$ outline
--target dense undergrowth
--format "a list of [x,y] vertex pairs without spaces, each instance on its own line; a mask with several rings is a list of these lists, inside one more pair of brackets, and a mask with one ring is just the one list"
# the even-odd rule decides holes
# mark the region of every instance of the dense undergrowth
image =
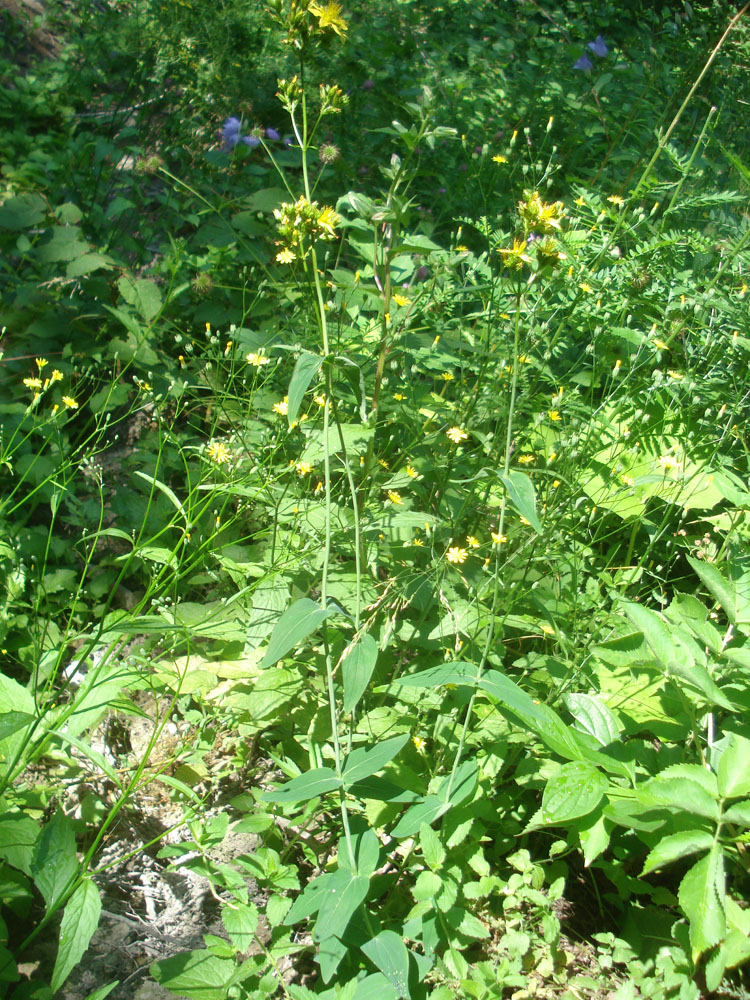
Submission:
[[[2,343],[0,465],[0,796],[0,995],[19,1000],[52,996],[74,972],[101,917],[100,885],[120,816],[151,785],[182,805],[184,825],[159,849],[163,864],[205,876],[220,906],[224,934],[151,966],[153,979],[191,1000],[268,997],[655,997],[741,996],[750,935],[748,844],[750,825],[750,561],[747,542],[750,297],[748,15],[729,5],[497,2],[370,2],[135,0],[49,7],[59,57],[17,66],[25,29],[4,13],[3,71],[12,84],[0,95]],[[101,736],[103,721],[139,714],[152,720],[145,753],[115,752]],[[60,949],[48,982],[19,973],[53,927]],[[230,831],[258,834],[258,849],[227,864],[214,851]]]

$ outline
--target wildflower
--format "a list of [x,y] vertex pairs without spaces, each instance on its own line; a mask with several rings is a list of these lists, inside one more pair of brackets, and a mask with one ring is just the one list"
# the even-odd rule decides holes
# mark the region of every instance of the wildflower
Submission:
[[613,376],[618,376],[619,372],[622,365],[622,359],[616,359],[614,367],[612,373]]
[[547,458],[547,462],[549,463],[553,462],[556,458],[557,456],[557,452],[553,451],[551,452],[550,452]]
[[240,137],[241,120],[233,116],[226,119],[222,128],[222,137],[225,149],[230,149],[238,144]]
[[522,516],[520,516],[520,522],[526,526],[530,526],[530,522],[526,517]]
[[79,408],[79,404],[74,398],[67,395],[62,396],[62,401],[66,408],[74,410]]
[[320,212],[317,219],[318,225],[323,232],[321,234],[322,238],[326,238],[331,239],[335,237],[335,226],[340,222],[340,216],[329,206],[325,206]]
[[455,565],[462,564],[466,561],[468,554],[467,550],[461,547],[454,546],[449,548],[446,554],[446,559],[451,563]]
[[403,503],[403,499],[401,495],[398,491],[392,490],[388,490],[387,495],[390,502],[397,506],[402,505]]
[[256,353],[248,353],[246,357],[247,364],[257,368],[269,364],[271,359],[265,356],[262,349]]
[[49,365],[47,359],[38,357],[36,359],[36,364],[40,372],[45,366]]
[[406,474],[411,478],[414,479],[418,478],[419,474],[416,468],[414,468],[411,464],[407,464],[405,470]]
[[285,248],[277,254],[275,258],[277,262],[284,264],[292,263],[296,258],[294,252],[288,248]]
[[480,542],[475,536],[471,535],[466,537],[466,543],[469,548],[476,548],[480,547]]
[[525,190],[523,200],[518,203],[518,210],[524,224],[525,231],[543,235],[549,235],[561,229],[561,219],[565,209],[562,202],[547,203],[543,202],[538,192]]
[[634,486],[635,482],[634,478],[626,474],[622,474],[621,479],[623,483],[627,486],[632,488]]
[[659,463],[665,471],[670,471],[679,468],[680,463],[678,459],[671,455],[663,455],[658,458]]
[[325,142],[320,144],[318,151],[318,157],[321,163],[328,165],[333,163],[340,158],[341,152],[338,146],[332,143]]
[[410,304],[411,301],[409,297],[397,293],[393,295],[394,302],[399,306],[404,307]]
[[506,157],[498,154],[492,157],[493,162],[500,164],[506,163],[508,162]]
[[585,53],[573,64],[573,70],[580,70],[586,72],[593,69],[593,64]]
[[559,488],[561,484],[560,480],[554,480],[551,486],[555,489]]
[[278,402],[273,405],[273,411],[279,415],[284,416],[288,415],[288,396],[285,396],[283,400]]
[[503,256],[506,266],[511,270],[517,271],[522,269],[524,263],[531,263],[531,259],[526,252],[527,248],[527,240],[514,238],[513,247],[506,249],[500,249],[498,252]]
[[457,245],[455,249],[456,249],[456,252],[463,253],[467,253],[469,252],[469,248],[467,246],[463,245]]
[[449,382],[454,380],[454,375],[450,372],[443,372],[441,375],[442,381]]
[[222,465],[228,463],[231,457],[231,453],[227,447],[223,442],[211,442],[206,449],[206,453],[209,459],[218,465]]
[[280,135],[275,129],[271,128],[266,128],[265,132],[266,138],[275,141],[280,141]]
[[328,0],[324,7],[315,1],[309,4],[308,11],[318,18],[318,23],[321,31],[330,28],[342,39],[348,28],[346,21],[341,16],[342,6],[333,0]]
[[528,464],[533,463],[535,459],[533,454],[522,454],[518,460],[520,464]]
[[604,58],[608,53],[608,49],[604,40],[601,34],[599,34],[594,41],[588,43],[588,47],[598,58]]
[[616,195],[612,195],[607,198],[607,201],[618,207],[624,206],[625,200],[620,196]]
[[555,634],[554,628],[548,624],[540,624],[540,630],[545,634],[550,636]]
[[305,477],[303,476],[309,475],[312,470],[312,465],[307,462],[297,462],[295,466],[295,470],[300,477]]
[[424,543],[422,539],[418,537],[415,536],[412,541],[412,544],[417,547],[423,547]]
[[495,532],[490,532],[492,541],[495,546],[506,543],[507,541],[507,536],[503,534]]
[[324,485],[322,481],[318,481],[318,483],[316,484],[314,492],[316,495],[321,493],[324,489]]
[[446,430],[446,434],[453,443],[458,444],[462,441],[468,438],[467,432],[460,427],[454,426]]
[[389,469],[389,463],[384,459],[379,457],[378,462],[381,467],[387,470]]
[[561,416],[558,410],[549,410],[547,413],[549,419],[554,422],[557,422],[561,420]]
[[28,388],[38,390],[42,388],[42,380],[36,377],[23,378],[23,384]]
[[63,373],[56,369],[54,369],[51,374],[50,378],[50,382],[53,383],[63,380]]
[[585,204],[585,200],[583,196],[582,195],[577,198],[576,198],[574,203],[579,207],[583,207]]
[[676,381],[684,380],[684,375],[674,370],[668,370],[667,374],[668,374],[670,378]]
[[661,339],[655,338],[653,342],[656,347],[661,350],[669,350],[669,346]]
[[412,739],[413,744],[419,752],[424,752],[426,745],[426,741],[421,737],[415,735]]
[[592,293],[594,289],[593,289],[591,285],[585,282],[584,282],[579,285],[580,290],[585,293]]

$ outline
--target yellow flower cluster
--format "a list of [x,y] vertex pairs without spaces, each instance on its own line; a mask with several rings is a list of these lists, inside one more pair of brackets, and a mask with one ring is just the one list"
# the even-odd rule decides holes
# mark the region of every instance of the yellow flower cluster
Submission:
[[[49,376],[42,378],[41,374],[43,370],[49,363],[47,359],[42,357],[37,357],[35,361],[38,373],[37,375],[24,378],[21,383],[27,388],[33,391],[32,406],[38,401],[41,395],[56,383],[64,379],[63,373],[57,369],[53,369]],[[67,409],[79,409],[79,403],[71,395],[62,395],[62,402]],[[53,413],[58,411],[60,405],[54,404]]]
[[302,194],[295,203],[283,203],[280,208],[274,209],[274,215],[277,221],[277,229],[285,245],[277,255],[276,260],[281,263],[290,263],[296,259],[304,244],[316,239],[331,240],[336,237],[336,227],[340,221],[340,217],[331,206],[319,207],[317,202],[309,200]]

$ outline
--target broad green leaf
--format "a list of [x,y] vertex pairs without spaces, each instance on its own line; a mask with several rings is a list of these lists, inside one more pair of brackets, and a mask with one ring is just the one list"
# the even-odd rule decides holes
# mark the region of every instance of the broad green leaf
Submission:
[[275,791],[265,792],[262,795],[263,800],[270,802],[277,802],[285,804],[309,800],[315,798],[341,786],[341,781],[334,771],[329,768],[322,767],[310,770],[292,779]]
[[25,712],[12,711],[3,714],[0,718],[0,741],[3,740],[24,728],[34,721],[35,716]]
[[233,900],[224,904],[221,915],[224,926],[235,949],[239,952],[247,952],[250,948],[254,941],[254,937],[259,918],[257,907],[251,903],[246,904]]
[[732,625],[747,625],[750,621],[750,574],[739,567],[725,564],[731,579],[726,578],[714,564],[688,557],[688,561],[700,579],[724,611]]
[[584,858],[584,867],[589,867],[593,861],[603,853],[609,845],[611,834],[611,824],[603,814],[597,815],[598,811],[585,819],[582,826],[577,824],[579,838]]
[[350,833],[354,856],[354,867],[352,867],[347,840],[344,835],[339,840],[338,859],[339,867],[356,874],[369,878],[378,866],[380,856],[381,844],[375,832],[366,825],[366,821],[361,820],[357,817],[353,817],[350,821]]
[[444,778],[437,794],[439,798],[453,806],[457,805],[472,795],[476,788],[478,777],[478,765],[475,758],[462,762],[453,775],[449,775]]
[[728,743],[722,754],[717,767],[718,790],[722,797],[728,798],[746,796],[750,795],[750,740],[735,733],[729,733],[728,738]]
[[[0,718],[4,718],[10,713],[21,712],[30,716],[34,715],[35,708],[33,698],[29,691],[16,681],[0,672]],[[0,739],[0,759],[10,760],[14,757],[24,743],[25,734],[20,728]]]
[[251,212],[258,212],[271,213],[283,203],[290,201],[290,195],[285,189],[278,187],[272,187],[260,190],[247,197],[244,203]]
[[396,825],[390,832],[392,836],[398,839],[412,836],[417,833],[422,825],[432,823],[450,809],[451,804],[434,794],[430,794],[407,810]]
[[745,800],[732,806],[723,813],[723,820],[728,823],[736,824],[742,826],[750,827],[750,800]]
[[236,962],[231,959],[218,958],[205,949],[189,952],[184,952],[152,964],[150,968],[151,975],[161,985],[179,996],[186,997],[190,1000],[226,1000],[228,989],[233,983],[237,967]]
[[72,894],[65,907],[60,927],[58,952],[51,980],[51,988],[54,993],[61,987],[86,950],[98,925],[101,911],[101,902],[98,890],[90,878],[86,878]]
[[601,746],[605,746],[616,741],[623,727],[610,708],[598,697],[586,694],[571,693],[564,696],[564,703],[578,724],[579,729],[593,736]]
[[288,388],[288,407],[287,418],[290,427],[295,424],[302,400],[312,380],[316,375],[325,359],[320,355],[311,353],[307,351],[303,351],[297,360]]
[[423,856],[426,863],[430,869],[436,872],[440,870],[445,860],[446,854],[445,849],[437,832],[433,830],[431,826],[423,823],[419,833],[419,841]]
[[686,830],[665,837],[650,851],[641,874],[645,875],[678,859],[696,853],[710,850],[714,842],[714,838],[708,831],[694,830]]
[[68,262],[84,255],[90,249],[89,244],[85,241],[79,228],[74,226],[52,227],[50,239],[37,247],[36,254],[41,263]]
[[283,925],[292,925],[308,917],[318,911],[326,895],[330,881],[333,877],[333,873],[324,873],[308,883],[294,902],[283,920]]
[[400,677],[397,683],[402,686],[433,689],[439,686],[449,684],[476,687],[480,677],[478,667],[474,664],[457,661],[445,663],[410,675]]
[[648,781],[638,789],[638,799],[645,807],[662,806],[674,809],[680,813],[687,812],[719,821],[719,805],[716,799],[700,784],[685,778],[658,778]]
[[0,228],[11,230],[25,229],[36,225],[44,219],[47,209],[45,200],[36,192],[22,193],[15,197],[6,198],[0,206]]
[[164,483],[144,472],[136,470],[135,474],[150,484],[164,494],[180,514],[187,525],[189,519],[181,502],[172,489]]
[[399,994],[393,987],[382,973],[378,972],[359,980],[356,985],[356,991],[354,995],[354,1000],[398,1000]]
[[332,613],[330,609],[325,609],[309,598],[301,598],[293,603],[281,616],[274,628],[265,654],[260,664],[262,670],[274,664],[315,631],[326,618]]
[[115,261],[108,255],[96,252],[86,253],[76,259],[69,262],[66,267],[66,278],[77,278],[91,273],[101,268],[110,269],[115,266]]
[[39,825],[33,819],[18,811],[6,811],[0,817],[0,857],[26,874],[31,876],[31,867],[35,844],[40,832]]
[[370,748],[358,748],[348,755],[343,765],[342,778],[346,787],[350,785],[380,771],[402,748],[409,739],[409,733],[390,738]]
[[383,974],[400,997],[409,997],[409,953],[401,936],[390,930],[385,930],[360,948],[363,952]]
[[541,820],[547,824],[563,824],[592,812],[601,801],[608,786],[608,778],[593,765],[584,761],[574,761],[562,766],[556,775],[548,781],[542,797]]
[[344,652],[341,663],[341,668],[344,692],[344,711],[348,713],[355,709],[368,686],[375,668],[378,654],[378,644],[368,632],[357,638]]
[[709,853],[692,867],[684,877],[680,885],[678,895],[680,905],[688,918],[693,962],[702,954],[719,943],[726,933],[725,896],[723,853],[720,845],[715,845]]
[[[412,896],[416,902],[422,901],[433,898],[440,892],[443,884],[442,878],[436,872],[427,870],[420,872],[412,889]],[[432,828],[423,825],[424,830]]]
[[507,474],[499,477],[507,492],[508,498],[521,516],[526,518],[537,533],[542,534],[542,527],[536,511],[536,496],[534,487],[530,477],[525,473],[519,470],[512,470]]
[[369,887],[369,878],[354,874],[344,869],[340,869],[332,874],[326,885],[326,890],[321,901],[313,936],[314,940],[320,942],[332,936],[340,937],[345,931],[354,913],[366,898]]
[[158,285],[151,279],[133,279],[124,275],[118,282],[118,288],[123,298],[129,305],[133,306],[145,322],[150,323],[158,315],[162,308],[163,302],[161,291]]
[[64,891],[70,887],[78,868],[75,838],[72,824],[60,809],[44,826],[39,834],[31,861],[30,874],[45,900],[48,910],[52,908],[59,900]]

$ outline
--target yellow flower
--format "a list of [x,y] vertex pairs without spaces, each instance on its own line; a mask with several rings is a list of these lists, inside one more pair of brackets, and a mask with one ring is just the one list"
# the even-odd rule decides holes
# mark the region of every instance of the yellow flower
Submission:
[[463,548],[454,546],[449,548],[446,554],[446,559],[453,564],[463,564],[466,560],[468,556],[467,550]]
[[271,359],[265,356],[262,349],[256,353],[247,353],[246,360],[248,364],[254,367],[260,367],[269,364]]
[[579,288],[585,293],[589,293],[593,292],[592,286],[586,282],[584,282],[579,285]]
[[402,401],[406,398],[404,394],[400,393],[394,393],[392,397],[398,401]]
[[456,249],[456,252],[461,253],[467,253],[469,252],[469,248],[467,246],[463,245],[457,245],[455,249]]
[[466,537],[466,543],[469,548],[476,548],[480,547],[480,543],[478,539],[474,536],[471,535]]
[[503,544],[507,542],[507,536],[503,534],[495,532],[491,532],[491,538],[494,545],[498,545]]
[[669,345],[660,339],[655,338],[653,342],[656,347],[661,350],[669,350]]
[[635,482],[634,478],[626,474],[622,474],[621,479],[623,483],[629,487],[633,487]]
[[285,396],[283,400],[278,402],[273,405],[273,411],[279,415],[284,416],[288,414],[288,396]]
[[665,471],[670,471],[679,468],[680,463],[678,459],[671,455],[663,455],[658,458],[659,463]]
[[551,486],[555,489],[559,488],[561,484],[560,480],[554,480]]
[[222,465],[228,463],[231,457],[231,453],[227,447],[223,442],[211,442],[206,449],[206,453],[209,459],[218,465]]
[[387,492],[388,500],[395,505],[403,505],[403,499],[401,495],[398,491],[392,490],[388,490]]
[[48,363],[47,359],[38,357],[36,359],[36,364],[40,372]]
[[314,401],[319,407],[323,408],[326,403],[326,396],[323,394],[319,394],[314,396]]
[[419,474],[417,470],[410,464],[407,464],[405,470],[406,474],[411,478],[414,479],[418,478]]
[[533,454],[524,454],[520,456],[518,460],[520,464],[529,464],[534,462],[535,458]]
[[295,467],[297,474],[301,477],[308,475],[312,470],[312,466],[310,463],[301,461],[296,463]]
[[424,752],[426,745],[426,741],[421,737],[415,735],[412,739],[413,744],[419,752]]
[[684,379],[684,375],[674,370],[668,370],[667,374],[674,380],[678,381]]
[[579,196],[579,197],[575,199],[575,204],[580,207],[584,206],[585,204],[585,200],[583,196]]
[[412,541],[413,546],[421,547],[425,544],[424,543],[422,539],[418,537],[414,537]]
[[607,201],[618,207],[622,206],[625,203],[623,198],[617,195],[612,195],[607,198]]
[[324,485],[322,481],[318,481],[314,490],[315,494],[320,494],[324,489]]
[[562,419],[559,411],[555,410],[549,410],[547,414],[550,420],[554,422],[558,422]]
[[276,261],[280,263],[285,264],[292,263],[296,258],[294,252],[288,248],[285,248],[276,255]]
[[520,522],[525,525],[528,526],[530,525],[530,521],[525,517],[524,516],[520,516]]
[[51,374],[50,378],[50,382],[53,383],[63,380],[63,373],[56,369],[54,369]]
[[405,307],[411,303],[411,299],[404,295],[397,293],[392,296],[394,301],[398,306]]
[[499,154],[492,157],[493,162],[500,164],[506,163],[508,162],[506,157]]
[[449,372],[443,372],[441,375],[442,380],[446,382],[453,381],[454,377],[453,373]]
[[69,396],[65,395],[61,398],[63,403],[68,409],[78,409],[79,405],[77,401],[73,398]]
[[521,270],[524,263],[531,263],[531,259],[526,252],[527,248],[527,240],[515,238],[512,247],[507,249],[500,249],[498,252],[503,256],[506,266],[511,270]]
[[454,426],[446,430],[446,434],[453,443],[458,444],[462,441],[468,438],[467,432],[460,427]]
[[347,22],[341,17],[342,6],[333,0],[330,0],[323,6],[316,2],[310,3],[308,9],[318,20],[320,29],[323,30],[330,28],[342,39],[348,28]]
[[384,459],[379,457],[378,462],[381,467],[387,470],[389,469],[389,463]]
[[553,451],[551,452],[550,452],[547,458],[547,462],[549,463],[553,462],[556,458],[557,456],[557,452]]
[[322,229],[324,234],[329,238],[335,237],[335,228],[340,220],[340,216],[335,212],[333,208],[329,206],[325,206],[320,212],[318,216],[318,226]]
[[23,383],[27,388],[32,389],[38,390],[42,388],[42,382],[40,378],[35,377],[23,378]]

